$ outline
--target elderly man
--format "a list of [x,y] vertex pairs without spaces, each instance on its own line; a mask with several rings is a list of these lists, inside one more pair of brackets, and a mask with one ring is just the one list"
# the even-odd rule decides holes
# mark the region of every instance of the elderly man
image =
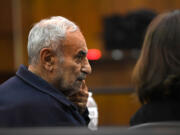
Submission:
[[86,44],[86,42],[79,28],[74,23],[63,17],[57,16],[59,17],[52,17],[49,19],[45,19],[34,25],[29,34],[28,41],[28,52],[29,64],[27,68],[22,64],[16,73],[16,75],[5,82],[0,87],[0,126],[12,127],[23,126],[85,126],[89,123],[88,112],[86,106],[88,95],[88,89],[85,83],[86,76],[92,72],[86,55],[88,50]]

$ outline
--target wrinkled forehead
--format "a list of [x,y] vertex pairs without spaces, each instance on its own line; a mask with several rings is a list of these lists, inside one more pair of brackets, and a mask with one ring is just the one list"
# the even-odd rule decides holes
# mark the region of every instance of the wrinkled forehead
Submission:
[[69,31],[66,32],[66,36],[64,41],[63,42],[63,48],[62,46],[63,51],[67,52],[68,53],[74,53],[81,50],[82,51],[87,53],[88,49],[87,48],[86,42],[84,37],[80,30],[77,30],[73,32]]

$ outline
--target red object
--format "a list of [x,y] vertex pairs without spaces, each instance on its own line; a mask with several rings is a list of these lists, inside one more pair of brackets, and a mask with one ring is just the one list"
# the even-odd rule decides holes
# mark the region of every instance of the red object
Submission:
[[88,60],[96,60],[100,59],[102,55],[101,56],[101,51],[97,49],[89,49],[88,52],[87,56]]

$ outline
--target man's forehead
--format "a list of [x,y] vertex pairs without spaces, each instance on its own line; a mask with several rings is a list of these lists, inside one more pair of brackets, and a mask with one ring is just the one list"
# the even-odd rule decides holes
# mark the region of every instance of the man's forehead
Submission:
[[63,48],[69,50],[69,51],[71,50],[78,51],[82,51],[86,53],[87,53],[88,49],[87,48],[86,42],[84,38],[84,37],[80,31],[75,31],[73,32],[69,32],[66,34],[66,38],[63,43]]
[[77,31],[67,31],[66,34],[66,40],[70,40],[75,39],[85,40],[83,35],[80,30],[75,30]]

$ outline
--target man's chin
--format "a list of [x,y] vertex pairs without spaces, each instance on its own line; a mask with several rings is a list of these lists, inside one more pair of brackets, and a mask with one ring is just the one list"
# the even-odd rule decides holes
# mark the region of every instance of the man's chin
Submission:
[[75,94],[81,90],[82,88],[82,82],[78,83],[75,83],[77,84],[73,86],[73,89],[72,87],[70,94],[71,92],[71,95]]
[[63,95],[70,96],[80,91],[82,88],[83,81],[77,81],[72,85],[67,87],[67,85],[65,88],[65,86],[61,88],[61,91],[65,94]]
[[62,91],[63,92],[65,96],[70,96],[75,94],[80,91],[81,86],[75,86],[72,88],[67,88]]

